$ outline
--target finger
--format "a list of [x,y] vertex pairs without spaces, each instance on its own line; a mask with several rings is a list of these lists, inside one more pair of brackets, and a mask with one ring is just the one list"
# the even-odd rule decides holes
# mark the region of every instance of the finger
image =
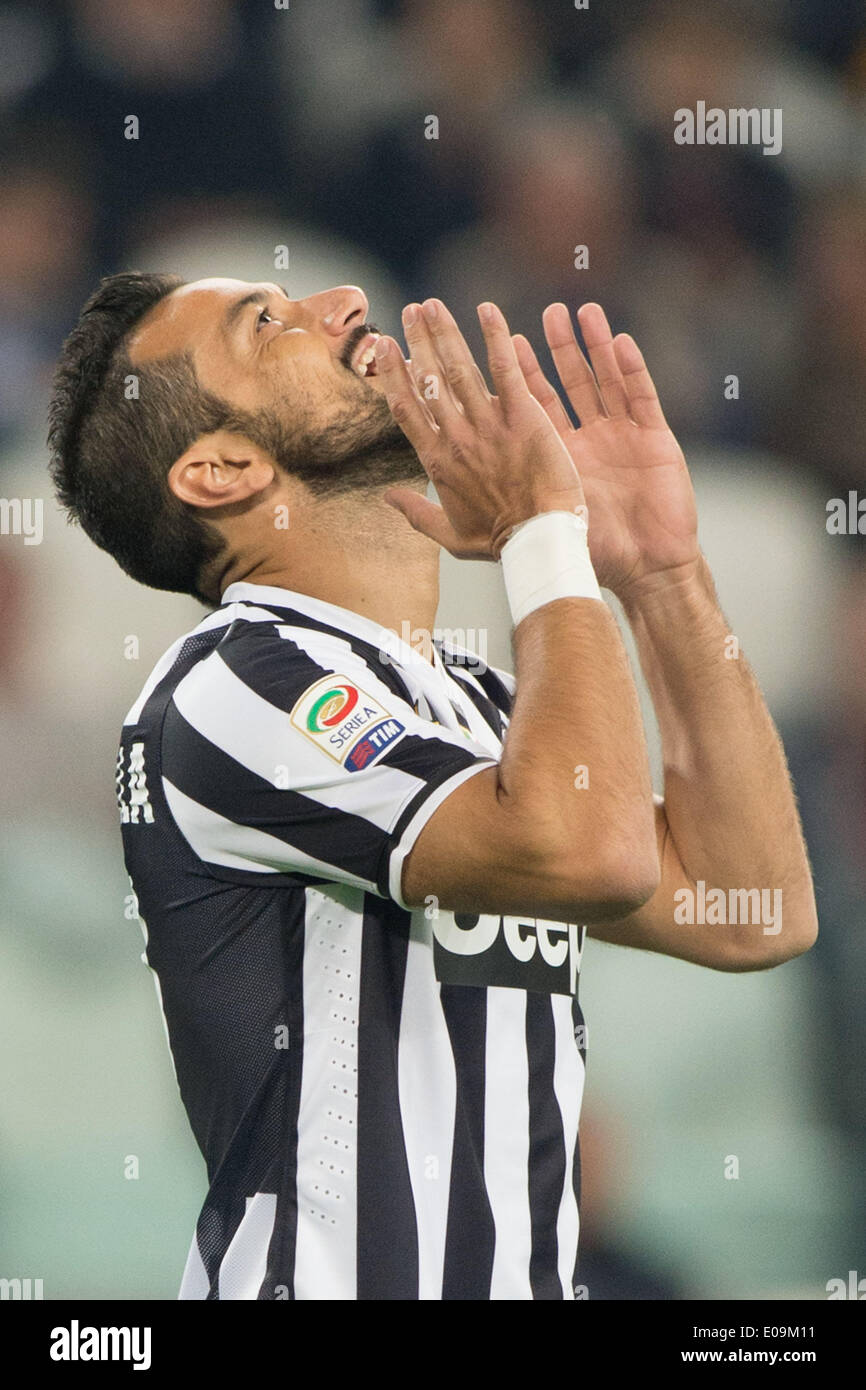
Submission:
[[597,304],[591,303],[582,306],[578,311],[578,319],[605,408],[611,417],[622,417],[628,415],[628,400],[624,383],[614,350],[610,326],[602,308]]
[[463,412],[451,390],[444,367],[439,357],[426,315],[421,305],[412,303],[406,306],[402,315],[403,328],[410,354],[412,376],[419,395],[440,427],[454,426],[463,416]]
[[439,361],[452,394],[470,420],[476,423],[480,414],[490,406],[491,396],[482,374],[453,316],[441,300],[430,298],[422,306],[424,322],[433,351]]
[[422,461],[439,442],[439,431],[430,413],[420,399],[414,385],[409,368],[396,342],[385,334],[377,340],[375,348],[377,372],[387,402],[393,416]]
[[642,354],[634,339],[629,334],[620,334],[612,341],[626,390],[631,417],[637,424],[648,427],[667,428],[667,423],[652,378],[647,368]]
[[413,529],[425,535],[449,551],[455,551],[460,545],[459,539],[442,507],[409,488],[390,488],[383,494],[384,500],[404,515]]
[[494,387],[506,417],[528,399],[528,390],[517,357],[506,319],[499,308],[489,301],[478,305],[479,320],[485,343],[489,370]]
[[586,424],[606,414],[593,373],[578,345],[572,325],[570,313],[566,305],[559,303],[548,306],[543,315],[545,335],[563,388],[581,423]]
[[512,338],[520,367],[528,388],[537,401],[542,405],[558,432],[564,436],[573,434],[573,426],[559,396],[542,371],[534,351],[526,337],[521,334],[513,334]]

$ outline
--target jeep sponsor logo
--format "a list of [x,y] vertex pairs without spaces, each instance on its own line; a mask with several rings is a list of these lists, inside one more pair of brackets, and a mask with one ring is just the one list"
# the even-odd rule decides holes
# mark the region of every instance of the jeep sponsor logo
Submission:
[[499,986],[575,996],[586,929],[582,926],[548,920],[486,914],[456,914],[440,911],[432,916],[435,975],[441,983],[481,986]]

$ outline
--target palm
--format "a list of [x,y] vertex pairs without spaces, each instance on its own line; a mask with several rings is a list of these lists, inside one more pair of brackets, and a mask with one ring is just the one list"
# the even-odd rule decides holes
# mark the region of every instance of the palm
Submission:
[[589,534],[591,556],[601,583],[614,590],[638,575],[647,567],[669,569],[689,558],[683,541],[694,533],[695,503],[685,461],[676,439],[668,429],[648,430],[639,428],[630,420],[600,418],[562,436],[582,480],[591,524]]
[[581,477],[588,511],[590,551],[600,583],[618,593],[645,576],[691,563],[697,556],[695,499],[682,451],[665,421],[653,385],[636,344],[624,335],[612,341],[606,318],[597,304],[582,308],[580,318],[595,375],[577,345],[566,306],[552,306],[545,314],[546,334],[561,381],[582,424],[575,430],[555,391],[546,380],[527,341],[517,335],[514,342],[528,386],[556,426]]

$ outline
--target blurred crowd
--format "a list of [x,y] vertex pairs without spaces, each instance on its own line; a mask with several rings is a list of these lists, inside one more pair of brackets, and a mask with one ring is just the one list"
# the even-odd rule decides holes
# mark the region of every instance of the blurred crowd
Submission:
[[[554,298],[602,297],[617,323],[629,323],[651,359],[671,423],[684,437],[783,449],[791,467],[816,474],[833,496],[859,484],[866,422],[866,21],[856,2],[736,0],[719,8],[678,0],[573,9],[556,0],[335,0],[278,7],[256,0],[74,0],[49,6],[18,0],[0,7],[0,114],[3,120],[0,186],[0,426],[14,432],[37,409],[59,340],[96,275],[125,265],[140,246],[161,235],[257,216],[301,222],[361,246],[385,266],[403,299],[437,290],[471,327],[479,294],[497,298],[517,330],[538,334],[538,307]],[[673,139],[673,112],[701,100],[709,106],[756,105],[784,110],[783,150],[766,156],[760,146],[677,145]],[[732,373],[739,379],[735,405],[719,385]],[[588,266],[575,271],[577,246],[587,247]],[[137,138],[128,138],[128,116],[138,118]]]
[[[819,1060],[812,1096],[817,1117],[866,1161],[866,565],[863,534],[827,535],[824,504],[853,490],[866,499],[866,8],[856,0],[732,0],[714,7],[691,0],[627,0],[578,8],[565,0],[69,0],[0,0],[0,444],[8,461],[43,437],[45,404],[57,348],[98,276],[121,268],[184,268],[212,245],[237,252],[237,275],[246,276],[247,252],[257,241],[264,267],[285,242],[292,271],[324,246],[349,247],[370,270],[371,319],[394,333],[400,304],[436,293],[453,309],[477,351],[476,303],[491,297],[540,350],[540,310],[552,300],[603,302],[616,329],[634,332],[651,366],[668,418],[688,452],[724,460],[729,480],[718,528],[737,526],[737,501],[762,488],[760,540],[791,571],[788,605],[814,606],[826,638],[817,697],[792,674],[775,707],[796,777],[818,888],[822,940],[804,963],[808,1008],[800,1044]],[[28,552],[0,542],[0,692],[8,723],[2,746],[29,735],[44,748],[57,719],[11,699],[27,613]],[[784,140],[776,156],[755,145],[679,145],[673,139],[675,110],[706,106],[781,108]],[[677,1284],[631,1265],[592,1233],[591,1192],[587,1250],[597,1241],[596,1280],[614,1296],[676,1296]],[[796,495],[813,528],[801,564],[783,520]],[[856,1196],[844,1219],[866,1231],[866,1200]],[[796,586],[808,563],[834,585]],[[334,278],[299,288],[303,294],[345,280],[336,255]]]

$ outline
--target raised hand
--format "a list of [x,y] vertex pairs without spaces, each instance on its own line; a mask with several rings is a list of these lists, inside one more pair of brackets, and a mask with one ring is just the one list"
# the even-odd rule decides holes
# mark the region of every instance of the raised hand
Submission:
[[384,497],[404,514],[411,525],[460,558],[496,560],[513,526],[543,511],[584,509],[584,497],[578,472],[558,430],[526,384],[504,315],[492,304],[479,305],[479,317],[486,347],[490,376],[497,394],[492,396],[452,315],[439,300],[427,300],[423,306],[409,305],[402,318],[411,361],[407,364],[394,340],[383,336],[377,343],[377,370],[390,407],[438,492],[440,506],[406,488],[390,488]]
[[563,303],[549,306],[543,317],[545,333],[562,386],[581,423],[575,430],[553,386],[548,382],[526,337],[514,334],[513,341],[526,384],[556,429],[580,475],[587,503],[590,553],[600,583],[622,597],[687,574],[699,563],[695,499],[684,456],[666,421],[651,377],[635,340],[625,333],[613,338],[605,313],[597,303],[582,306],[577,316],[589,354],[589,364],[578,346],[567,307]]

